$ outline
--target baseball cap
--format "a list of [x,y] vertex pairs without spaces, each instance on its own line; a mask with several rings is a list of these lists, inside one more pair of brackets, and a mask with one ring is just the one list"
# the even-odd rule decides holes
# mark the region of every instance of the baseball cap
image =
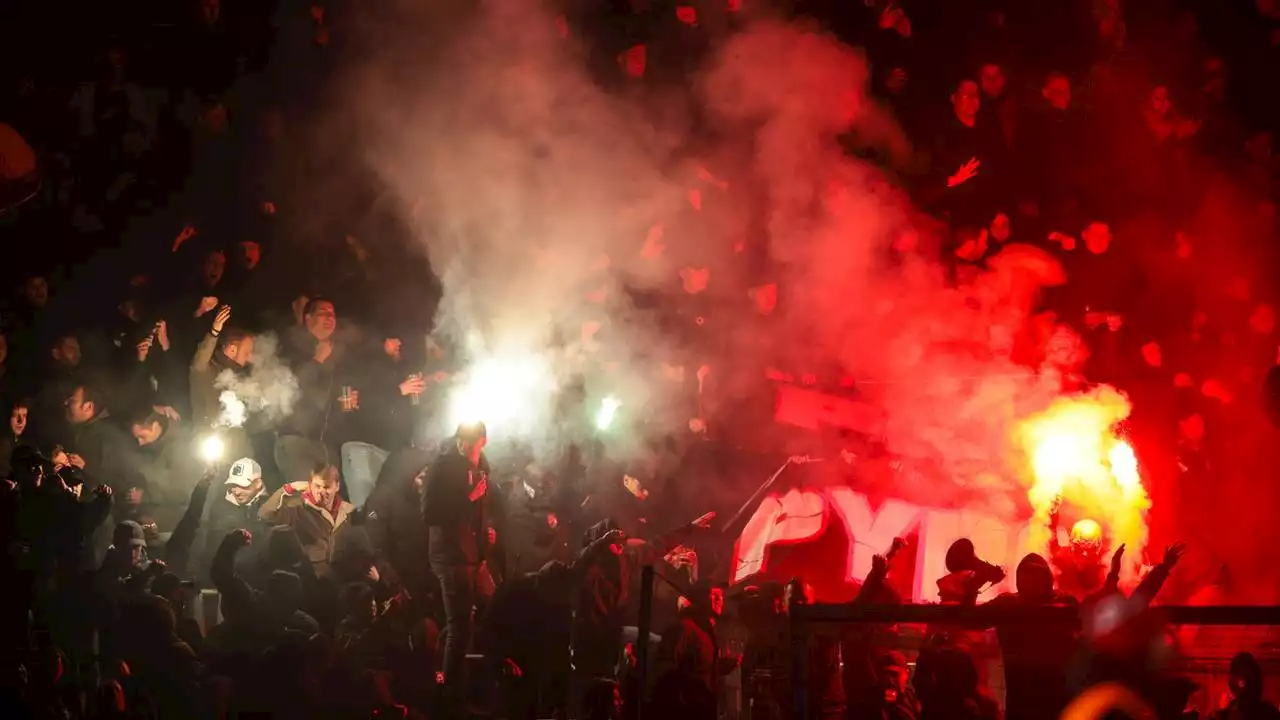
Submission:
[[127,520],[117,524],[113,534],[113,545],[120,548],[127,547],[147,547],[144,530],[140,524],[135,521]]
[[232,464],[227,478],[224,484],[248,487],[255,481],[262,478],[262,470],[260,464],[250,458],[242,458]]

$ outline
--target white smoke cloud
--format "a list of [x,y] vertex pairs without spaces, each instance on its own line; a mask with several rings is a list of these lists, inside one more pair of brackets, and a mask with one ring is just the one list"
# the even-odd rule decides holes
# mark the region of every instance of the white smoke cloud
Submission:
[[215,387],[221,391],[219,398],[222,409],[215,426],[241,428],[251,415],[267,426],[276,424],[289,416],[300,393],[297,380],[290,369],[278,356],[278,340],[272,333],[255,336],[252,361],[248,366],[248,374],[239,374],[229,369],[223,371],[215,380]]
[[[387,31],[350,90],[368,161],[419,221],[419,234],[444,287],[439,319],[445,327],[470,331],[473,355],[545,355],[563,375],[545,391],[547,407],[583,354],[611,368],[609,393],[659,431],[688,431],[690,418],[709,411],[688,397],[694,384],[719,383],[720,395],[769,392],[763,377],[734,377],[734,366],[769,363],[813,368],[833,363],[861,382],[867,400],[886,412],[863,432],[884,440],[891,450],[935,463],[926,481],[901,493],[935,501],[983,496],[1006,515],[1024,489],[1008,475],[1013,423],[1057,393],[1012,357],[1010,340],[1027,320],[1041,277],[1025,263],[1013,263],[954,287],[930,253],[931,227],[880,169],[843,151],[838,138],[848,130],[894,159],[907,154],[907,143],[891,118],[866,95],[867,65],[861,53],[824,34],[774,21],[759,21],[724,40],[696,77],[696,103],[683,90],[638,97],[604,91],[586,74],[580,47],[556,34],[553,18],[525,3],[495,3],[450,24],[448,37],[425,42],[409,10],[397,32]],[[659,322],[633,304],[626,289],[638,289],[693,314]],[[667,110],[695,103],[717,138],[693,134]],[[752,311],[751,298],[773,283],[785,290],[776,313],[766,319]],[[755,276],[745,246],[763,246],[775,275]],[[889,247],[905,248],[902,263],[888,263]]]

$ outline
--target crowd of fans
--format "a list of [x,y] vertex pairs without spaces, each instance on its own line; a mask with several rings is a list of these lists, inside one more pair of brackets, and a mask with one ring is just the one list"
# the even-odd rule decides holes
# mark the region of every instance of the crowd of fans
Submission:
[[[749,588],[730,608],[751,628],[744,647],[724,634],[725,590],[701,558],[717,553],[710,515],[661,528],[659,486],[588,480],[589,456],[571,452],[558,467],[488,473],[485,427],[465,426],[442,444],[420,428],[439,413],[453,359],[411,341],[426,329],[405,295],[426,284],[411,257],[365,247],[361,234],[398,232],[386,211],[358,193],[321,209],[291,186],[298,173],[357,173],[339,153],[318,153],[298,136],[344,50],[343,23],[355,5],[200,1],[181,14],[159,4],[92,12],[95,21],[65,37],[31,31],[4,48],[0,119],[35,150],[40,177],[6,185],[0,232],[10,240],[8,271],[18,286],[0,330],[0,395],[10,423],[0,442],[5,544],[4,703],[27,717],[384,716],[616,717],[642,706],[688,718],[730,712],[723,678],[738,672],[756,718],[789,709],[787,607],[806,601],[805,585]],[[1277,348],[1271,288],[1279,167],[1272,143],[1276,117],[1265,92],[1280,72],[1280,7],[1273,3],[951,1],[940,5],[870,0],[862,7],[789,7],[868,52],[871,89],[916,142],[907,163],[878,158],[946,227],[941,254],[960,279],[1010,241],[1038,245],[1061,260],[1071,280],[1044,303],[1094,350],[1086,375],[1121,386],[1162,422],[1150,423],[1186,471],[1247,446],[1233,419],[1244,398],[1257,396]],[[1083,630],[997,625],[1008,697],[997,703],[966,647],[977,628],[931,628],[911,674],[885,627],[817,638],[809,651],[809,708],[819,717],[1050,718],[1088,683],[1118,679],[1139,688],[1164,717],[1184,717],[1186,685],[1135,671],[1134,649],[1086,622]],[[601,84],[666,82],[686,71],[715,36],[746,20],[741,5],[636,3],[566,8],[561,27],[582,36]],[[1122,594],[1114,572],[1064,594],[1048,561],[1031,554],[1016,569],[1016,590],[991,602],[1004,606],[1084,603],[1086,617]],[[219,457],[203,455],[210,427],[228,411],[222,394],[274,366],[287,369],[288,413],[224,426]],[[964,604],[1004,577],[962,541],[949,554],[939,599]],[[1234,659],[1221,718],[1270,717],[1258,661],[1245,654]],[[639,567],[658,565],[649,689],[635,686]],[[60,4],[1,10],[6,28],[57,28]],[[1130,596],[1148,605],[1183,551],[1175,544]],[[854,602],[895,603],[881,557]]]

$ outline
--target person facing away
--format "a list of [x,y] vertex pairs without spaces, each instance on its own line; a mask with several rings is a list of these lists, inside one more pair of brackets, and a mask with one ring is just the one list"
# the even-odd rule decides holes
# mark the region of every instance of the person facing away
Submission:
[[1241,652],[1234,656],[1230,664],[1228,685],[1229,695],[1223,709],[1213,716],[1215,720],[1274,720],[1280,717],[1280,713],[1275,706],[1263,698],[1263,675],[1261,665],[1251,653]]
[[[1006,717],[1010,720],[1035,720],[1059,716],[1069,699],[1065,677],[1068,665],[1077,645],[1077,624],[1049,625],[996,622],[995,629],[1004,658],[1006,686]],[[992,607],[1014,609],[1021,607],[1058,605],[1077,606],[1076,598],[1056,590],[1053,574],[1048,562],[1038,554],[1030,553],[1021,560],[1015,574],[1017,592],[1001,594],[985,605]]]

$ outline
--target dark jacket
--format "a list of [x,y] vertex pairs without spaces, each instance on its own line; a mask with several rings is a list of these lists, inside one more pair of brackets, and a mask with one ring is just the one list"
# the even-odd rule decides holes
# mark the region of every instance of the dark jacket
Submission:
[[315,361],[316,339],[300,327],[294,327],[286,336],[284,349],[299,386],[299,394],[291,414],[280,430],[281,434],[299,435],[330,445],[341,444],[346,438],[345,425],[347,421],[346,415],[338,405],[337,399],[344,385],[352,384],[347,366],[349,342],[335,334],[332,340],[333,346],[332,353],[323,364]]
[[210,495],[206,504],[206,528],[203,534],[203,543],[198,566],[199,576],[204,577],[210,573],[215,552],[225,536],[234,529],[247,529],[255,540],[255,544],[237,554],[235,570],[242,575],[252,577],[266,540],[269,524],[260,519],[259,512],[270,496],[264,491],[246,505],[237,505],[224,485],[219,485]]
[[177,422],[168,422],[168,426],[157,441],[139,449],[140,471],[146,480],[147,494],[145,504],[162,531],[170,531],[185,511],[192,487],[200,479],[202,472],[195,438],[186,426]]
[[484,498],[472,502],[469,497],[472,489],[482,476],[488,476],[489,468],[487,459],[482,455],[476,467],[472,468],[469,459],[454,447],[449,447],[433,464],[425,481],[423,503],[423,519],[428,531],[429,549],[433,562],[439,561],[463,564],[479,564],[483,559],[487,541],[484,525]]

